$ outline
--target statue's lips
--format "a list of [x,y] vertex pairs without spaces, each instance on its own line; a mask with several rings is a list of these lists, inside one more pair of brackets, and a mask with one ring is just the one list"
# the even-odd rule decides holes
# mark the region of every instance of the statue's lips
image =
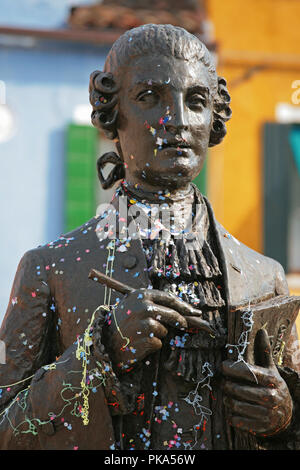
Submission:
[[164,151],[169,153],[170,152],[175,153],[177,157],[182,156],[187,156],[189,150],[191,150],[191,147],[186,145],[183,146],[166,144],[166,145],[158,149],[159,152],[163,153]]
[[163,151],[161,150],[171,149],[179,151],[179,152],[190,149],[191,147],[188,143],[184,142],[181,142],[176,141],[172,142],[168,142],[164,143],[160,146],[159,146],[158,150]]

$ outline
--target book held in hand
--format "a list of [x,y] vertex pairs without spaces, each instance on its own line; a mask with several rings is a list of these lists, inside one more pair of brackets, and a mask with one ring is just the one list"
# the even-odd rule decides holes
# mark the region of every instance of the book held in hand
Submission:
[[226,345],[228,354],[228,359],[235,361],[244,361],[250,364],[257,363],[255,355],[255,340],[257,332],[263,328],[267,331],[270,341],[272,353],[275,364],[281,366],[283,359],[286,345],[290,336],[292,327],[298,314],[300,307],[300,296],[293,296],[285,295],[283,296],[278,296],[247,306],[238,306],[230,309],[228,317],[228,344]]

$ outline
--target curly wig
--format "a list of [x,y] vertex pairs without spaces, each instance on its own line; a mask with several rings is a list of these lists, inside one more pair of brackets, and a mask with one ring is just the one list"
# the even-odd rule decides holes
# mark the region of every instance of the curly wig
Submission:
[[226,134],[226,122],[231,118],[230,96],[226,87],[225,79],[217,76],[212,57],[206,47],[199,39],[182,28],[169,25],[164,25],[147,24],[128,31],[121,36],[113,45],[107,57],[103,71],[95,71],[91,74],[89,87],[90,97],[90,102],[93,108],[91,119],[94,126],[103,130],[108,138],[113,139],[117,138],[118,96],[118,88],[114,79],[118,69],[130,62],[133,58],[148,54],[172,55],[177,58],[190,61],[200,61],[206,66],[209,73],[214,101],[213,122],[208,146],[213,146],[221,142]]

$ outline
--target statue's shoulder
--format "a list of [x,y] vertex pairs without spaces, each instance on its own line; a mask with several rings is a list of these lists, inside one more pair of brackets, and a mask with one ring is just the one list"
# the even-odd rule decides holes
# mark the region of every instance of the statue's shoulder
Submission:
[[29,250],[24,254],[21,260],[22,264],[27,263],[37,263],[41,260],[44,260],[44,263],[48,263],[54,260],[53,262],[59,258],[62,259],[74,258],[76,254],[80,255],[84,249],[89,250],[97,245],[98,240],[96,232],[97,225],[99,221],[99,216],[96,216],[80,226],[69,232],[62,234],[56,239],[45,244]]
[[255,290],[263,295],[273,291],[275,295],[283,295],[289,292],[284,270],[282,266],[279,262],[256,251],[244,244],[226,230],[219,222],[215,221],[215,225],[219,238],[220,243],[229,275],[229,279],[243,278],[249,289],[253,291]]

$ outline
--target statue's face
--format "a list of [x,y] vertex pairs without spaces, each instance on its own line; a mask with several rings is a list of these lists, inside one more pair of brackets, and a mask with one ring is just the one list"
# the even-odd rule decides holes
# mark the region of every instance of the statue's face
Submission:
[[212,123],[213,103],[213,97],[211,93],[211,81],[206,67],[200,62],[191,62],[173,57],[147,55],[133,59],[128,66],[121,69],[116,78],[120,84],[119,99],[119,111],[118,134],[126,169],[126,180],[134,184],[141,184],[145,189],[154,190],[166,188],[171,189],[185,186],[197,176],[203,165],[207,151]]

